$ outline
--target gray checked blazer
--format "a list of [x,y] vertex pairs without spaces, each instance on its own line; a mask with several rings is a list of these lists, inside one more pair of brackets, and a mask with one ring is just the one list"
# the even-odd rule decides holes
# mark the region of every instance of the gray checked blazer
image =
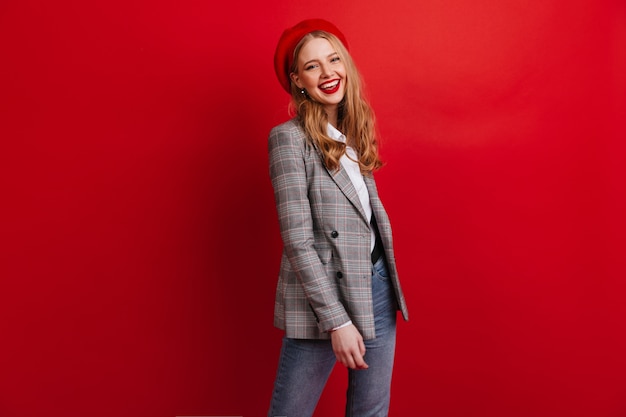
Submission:
[[[328,339],[330,330],[351,320],[365,339],[375,338],[375,331],[371,289],[370,226],[348,174],[342,167],[336,171],[327,170],[317,147],[310,141],[297,121],[293,119],[272,129],[269,136],[269,169],[275,197],[283,249],[275,301],[274,326],[286,330],[286,337],[305,339]],[[408,312],[397,274],[392,239],[392,232],[387,214],[379,198],[374,178],[366,176],[364,180],[369,192],[373,214],[377,222],[398,304],[405,320],[408,320]]]

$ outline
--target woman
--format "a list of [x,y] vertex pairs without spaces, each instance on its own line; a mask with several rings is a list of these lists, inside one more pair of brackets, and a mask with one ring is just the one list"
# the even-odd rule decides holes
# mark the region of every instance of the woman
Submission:
[[333,366],[338,361],[348,368],[349,382],[347,395],[346,416],[387,416],[395,346],[396,313],[398,308],[408,320],[407,309],[397,275],[389,220],[378,195],[372,172],[381,167],[375,134],[374,114],[362,95],[359,74],[348,52],[346,39],[334,25],[322,19],[309,19],[285,30],[278,43],[275,55],[275,70],[280,83],[291,95],[295,118],[272,129],[269,138],[269,166],[284,247],[276,293],[274,324],[285,331],[270,409],[268,416],[306,417],[312,415]]

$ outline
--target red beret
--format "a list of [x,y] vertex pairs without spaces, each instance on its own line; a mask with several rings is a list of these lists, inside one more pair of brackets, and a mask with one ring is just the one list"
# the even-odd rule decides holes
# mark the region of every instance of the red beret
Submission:
[[278,42],[274,58],[274,65],[276,74],[282,87],[290,94],[290,71],[294,58],[294,51],[297,45],[304,36],[311,32],[319,30],[331,33],[337,37],[347,49],[347,42],[344,36],[334,24],[322,19],[307,19],[284,31]]

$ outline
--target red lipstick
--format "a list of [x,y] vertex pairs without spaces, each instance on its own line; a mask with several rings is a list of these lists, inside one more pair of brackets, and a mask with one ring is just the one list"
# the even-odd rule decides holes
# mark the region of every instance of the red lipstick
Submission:
[[[337,80],[337,84],[332,88],[328,89],[318,88],[325,94],[332,94],[336,93],[339,89],[341,84],[341,80]],[[324,83],[327,84],[329,83]]]

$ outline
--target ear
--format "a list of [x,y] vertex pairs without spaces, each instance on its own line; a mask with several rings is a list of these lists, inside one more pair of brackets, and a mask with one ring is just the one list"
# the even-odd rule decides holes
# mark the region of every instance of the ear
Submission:
[[289,74],[291,75],[290,76],[291,80],[295,83],[298,88],[302,88],[299,83],[299,78],[297,74],[293,72]]

